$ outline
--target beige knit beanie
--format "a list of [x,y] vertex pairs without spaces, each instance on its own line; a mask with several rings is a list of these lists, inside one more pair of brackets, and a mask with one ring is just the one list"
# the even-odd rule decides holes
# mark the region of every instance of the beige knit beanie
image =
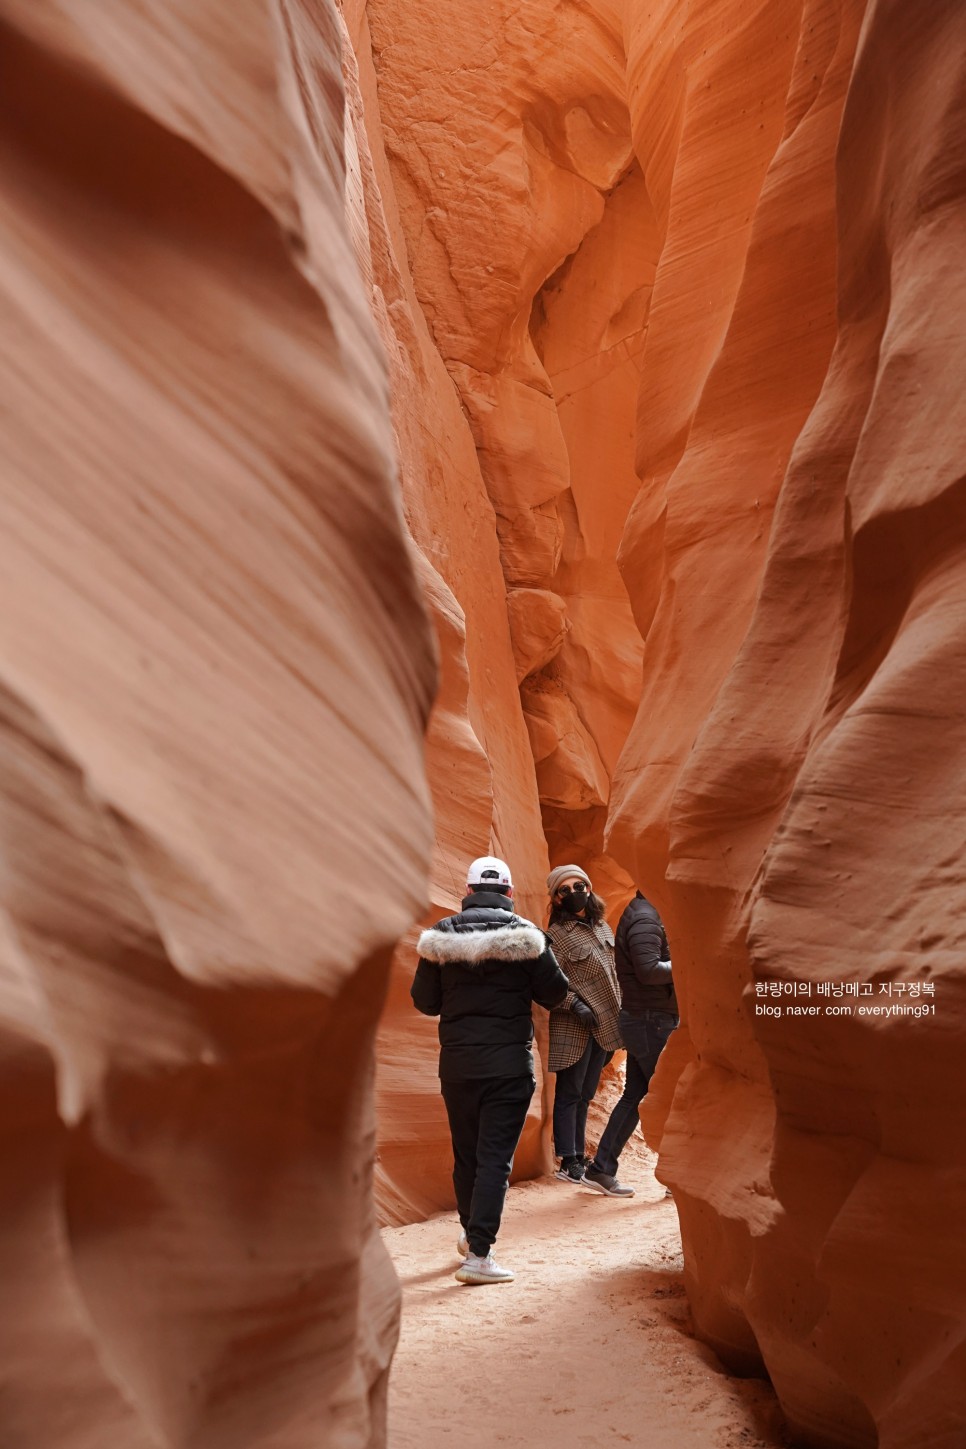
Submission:
[[587,883],[588,888],[592,890],[592,882],[586,872],[577,865],[570,864],[559,866],[553,869],[548,876],[547,881],[548,894],[552,900],[562,881],[574,876],[581,878]]

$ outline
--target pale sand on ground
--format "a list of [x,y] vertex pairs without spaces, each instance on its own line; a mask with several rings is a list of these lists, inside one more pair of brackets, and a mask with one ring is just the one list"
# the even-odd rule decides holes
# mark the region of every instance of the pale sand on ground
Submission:
[[621,1175],[638,1188],[634,1199],[617,1200],[549,1178],[511,1187],[495,1256],[518,1274],[513,1284],[470,1287],[455,1282],[458,1221],[454,1212],[382,1233],[403,1285],[403,1330],[389,1381],[389,1449],[482,1449],[493,1445],[568,1449],[614,1443],[657,1449],[770,1449],[785,1442],[775,1396],[767,1383],[728,1376],[715,1356],[690,1334],[677,1213],[652,1173],[653,1158],[642,1147],[622,1160]]

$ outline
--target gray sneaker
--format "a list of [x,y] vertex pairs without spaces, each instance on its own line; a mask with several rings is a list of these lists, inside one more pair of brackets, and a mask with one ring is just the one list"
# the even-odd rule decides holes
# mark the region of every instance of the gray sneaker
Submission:
[[478,1284],[501,1283],[513,1281],[515,1276],[513,1272],[498,1265],[490,1254],[482,1257],[470,1253],[463,1264],[454,1275],[458,1281],[467,1284]]
[[465,1231],[461,1231],[457,1241],[456,1250],[461,1261],[465,1259],[469,1253],[468,1240]]
[[603,1194],[618,1197],[629,1197],[635,1195],[635,1189],[620,1183],[616,1176],[604,1173],[591,1165],[586,1170],[583,1178],[585,1185]]

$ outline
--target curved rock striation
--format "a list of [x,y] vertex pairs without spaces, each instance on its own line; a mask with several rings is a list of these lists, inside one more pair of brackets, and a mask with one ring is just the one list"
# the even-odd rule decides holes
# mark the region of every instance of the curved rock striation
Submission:
[[32,7],[9,2],[2,12],[0,302],[4,313],[0,605],[0,1029],[5,1372],[0,1437],[11,1448],[364,1445],[384,1443],[384,1395],[399,1295],[372,1213],[372,1041],[394,944],[422,907],[432,838],[421,743],[437,672],[424,604],[399,502],[383,360],[346,232],[337,13],[327,4],[241,7],[231,27],[219,5]]
[[[951,261],[963,248],[964,17],[952,3],[915,11],[875,0],[869,5],[804,5],[781,139],[762,183],[733,312],[668,483],[643,491],[623,548],[625,576],[647,635],[644,700],[616,779],[610,846],[657,894],[667,915],[686,1006],[686,1028],[660,1072],[647,1119],[681,1212],[692,1304],[699,1329],[733,1365],[768,1368],[798,1441],[809,1445],[950,1446],[963,1437],[962,1287],[954,1226],[963,1216],[963,1095],[954,1061],[962,1040],[960,933],[951,905],[958,883],[964,621],[961,606],[963,284]],[[811,993],[820,1014],[801,1020],[755,1013],[760,982]],[[723,518],[705,504],[700,479],[722,491]],[[655,721],[657,696],[673,697],[676,708]],[[643,459],[674,459],[670,441]],[[892,1014],[859,1014],[871,1000]]]
[[[442,0],[369,0],[365,8],[387,169],[381,181],[396,203],[413,292],[469,422],[483,486],[494,513],[524,714],[537,752],[537,787],[551,860],[578,855],[607,889],[626,899],[631,882],[603,850],[603,823],[610,778],[639,698],[641,644],[614,559],[628,511],[637,493],[633,415],[658,240],[650,198],[633,154],[626,94],[622,6],[605,0],[581,7],[500,0],[459,28]],[[567,737],[562,752],[552,743],[554,733]],[[456,536],[442,545],[465,553]]]
[[[519,910],[542,920],[547,859],[531,751],[519,701],[517,669],[493,507],[483,479],[472,432],[416,294],[408,260],[404,215],[389,166],[370,35],[373,7],[347,4],[343,12],[347,123],[351,156],[350,225],[390,368],[392,415],[406,517],[434,622],[441,665],[441,682],[425,744],[435,821],[428,922],[456,909],[463,893],[468,860],[494,850],[512,862]],[[379,1033],[377,1204],[382,1222],[407,1222],[453,1203],[449,1133],[437,1079],[438,1044],[434,1025],[414,1013],[408,992],[413,975],[415,932],[399,944]],[[543,1092],[536,1095],[517,1158],[517,1173],[534,1176],[546,1163]]]

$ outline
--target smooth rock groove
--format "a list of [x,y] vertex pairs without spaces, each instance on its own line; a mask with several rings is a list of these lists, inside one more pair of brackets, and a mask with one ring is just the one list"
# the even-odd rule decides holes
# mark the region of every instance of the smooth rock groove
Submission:
[[5,1449],[209,1449],[384,1444],[386,1375],[398,1321],[398,1285],[376,1231],[371,1188],[373,1145],[372,1039],[394,943],[423,905],[432,837],[421,745],[436,675],[429,624],[399,501],[383,356],[346,228],[339,17],[327,3],[280,7],[166,2],[158,5],[3,5],[0,83],[3,466],[0,487],[0,1100],[3,1311],[0,1437]]

